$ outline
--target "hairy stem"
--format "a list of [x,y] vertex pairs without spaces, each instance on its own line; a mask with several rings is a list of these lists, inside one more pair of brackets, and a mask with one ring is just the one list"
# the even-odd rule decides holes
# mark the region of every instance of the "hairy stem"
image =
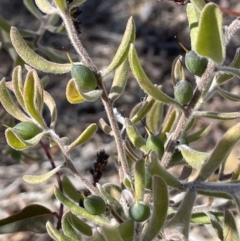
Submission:
[[124,143],[122,139],[118,125],[116,119],[114,115],[112,104],[108,97],[105,89],[103,85],[102,80],[100,80],[98,84],[103,91],[102,97],[102,101],[106,111],[110,124],[110,125],[112,128],[113,134],[115,139],[118,155],[124,174],[128,176],[130,172],[129,173],[129,169],[126,157],[126,153],[124,147]]
[[62,18],[65,25],[66,29],[68,33],[69,38],[72,44],[79,55],[81,56],[82,60],[86,66],[88,66],[93,72],[97,73],[97,68],[95,64],[93,62],[85,49],[82,44],[78,36],[78,34],[73,24],[71,17],[68,12],[68,11],[64,12],[60,12],[60,14]]
[[[117,149],[122,168],[125,175],[129,175],[129,168],[128,168],[126,156],[124,147],[119,128],[115,117],[114,114],[112,105],[107,95],[107,93],[102,82],[102,79],[98,72],[97,68],[93,62],[85,49],[82,44],[75,29],[71,18],[68,12],[68,11],[64,12],[60,12],[61,16],[63,20],[70,39],[73,45],[77,52],[82,58],[84,62],[88,67],[92,69],[96,76],[98,80],[98,86],[103,90],[102,99],[103,104],[106,110],[107,115],[111,126],[113,131]],[[70,165],[67,160],[69,159],[67,158],[66,157],[66,162]],[[70,167],[73,169],[74,171],[74,167]]]
[[50,134],[53,140],[57,143],[63,154],[65,159],[66,165],[71,171],[75,177],[83,182],[83,183],[86,187],[91,193],[96,195],[101,196],[101,195],[97,188],[95,187],[86,179],[79,173],[73,164],[72,160],[69,153],[67,151],[67,147],[65,147],[58,135],[53,131],[50,131]]

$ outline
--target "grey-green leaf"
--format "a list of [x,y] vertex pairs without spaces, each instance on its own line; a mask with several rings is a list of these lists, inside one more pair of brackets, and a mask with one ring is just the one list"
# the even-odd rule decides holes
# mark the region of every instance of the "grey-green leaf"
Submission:
[[223,231],[224,239],[222,240],[227,241],[239,241],[239,237],[237,225],[233,215],[229,210],[225,209],[224,220],[224,227]]
[[76,229],[83,234],[87,236],[92,236],[92,230],[91,226],[90,226],[85,222],[80,219],[75,215],[71,213],[69,213],[68,220],[75,229]]
[[216,4],[212,3],[208,3],[203,9],[201,13],[199,24],[199,28],[197,37],[196,42],[195,48],[197,52],[200,56],[203,56],[209,58],[213,61],[218,64],[222,63],[225,57],[225,52],[226,47],[224,43],[223,35],[222,16],[218,6]]
[[57,241],[77,241],[74,239],[72,239],[68,237],[63,234],[52,225],[51,222],[47,222],[46,224],[46,228],[50,237]]
[[175,188],[179,188],[180,187],[180,183],[178,179],[171,174],[165,169],[160,165],[156,154],[155,152],[151,152],[150,155],[150,162],[148,166],[148,170],[151,175],[157,175],[161,177],[167,184],[167,185],[171,186]]
[[113,82],[111,88],[110,92],[109,97],[112,101],[112,103],[118,99],[122,94],[124,92],[127,81],[128,73],[129,69],[129,65],[127,57],[125,60],[116,70]]
[[106,75],[118,67],[127,57],[129,49],[130,44],[135,40],[135,24],[133,18],[134,17],[130,17],[127,24],[125,32],[120,45],[112,61],[108,67],[104,72],[103,74],[104,76]]
[[206,180],[219,166],[227,157],[235,144],[239,141],[240,137],[239,132],[240,134],[240,123],[238,123],[232,127],[226,132],[222,138],[218,143],[211,154],[207,162],[203,165],[197,178],[197,179],[202,180]]
[[6,84],[5,79],[2,79],[0,83],[0,100],[5,110],[11,115],[15,118],[21,121],[31,121],[29,117],[23,113],[20,109],[16,104],[16,103],[12,98],[6,86]]
[[183,145],[179,145],[178,148],[181,152],[183,157],[189,165],[193,167],[193,168],[200,169],[200,168],[205,161],[206,161],[209,156],[209,154],[204,152],[200,152],[195,150],[184,144]]
[[133,44],[130,45],[129,54],[129,60],[130,66],[133,72],[134,76],[138,82],[140,86],[144,91],[144,92],[148,94],[157,100],[161,102],[169,104],[171,103],[176,105],[179,106],[179,104],[160,90],[155,86],[153,84],[148,78],[145,73],[140,63],[137,53]]
[[46,229],[45,225],[47,221],[53,222],[54,220],[54,216],[52,212],[50,210],[43,206],[35,204],[27,206],[19,212],[12,215],[4,219],[0,220],[0,234],[17,232],[28,231],[39,233],[46,233]]
[[27,44],[23,39],[18,31],[16,27],[11,27],[10,35],[12,43],[17,52],[24,61],[31,66],[37,69],[47,73],[60,74],[66,73],[71,71],[72,65],[73,64],[60,64],[48,61],[34,52]]
[[79,240],[79,238],[74,229],[70,223],[69,221],[69,217],[71,213],[68,210],[67,213],[66,211],[62,217],[62,229],[64,234],[68,237],[74,240]]
[[153,178],[153,207],[152,214],[150,217],[148,225],[147,223],[147,228],[143,231],[142,240],[145,241],[149,241],[154,240],[154,239],[160,231],[162,227],[163,226],[167,215],[168,205],[168,189],[165,181],[159,176],[154,175],[152,178]]
[[60,165],[49,172],[45,174],[41,175],[24,175],[23,178],[24,181],[30,183],[34,184],[43,182],[45,181],[54,175],[61,169],[65,166],[64,165]]
[[196,195],[196,191],[189,189],[186,194],[180,206],[175,214],[169,221],[166,225],[164,232],[165,234],[167,239],[171,239],[172,235],[173,236],[179,235],[180,238],[183,235],[186,240],[188,240],[189,231],[192,209],[195,201]]

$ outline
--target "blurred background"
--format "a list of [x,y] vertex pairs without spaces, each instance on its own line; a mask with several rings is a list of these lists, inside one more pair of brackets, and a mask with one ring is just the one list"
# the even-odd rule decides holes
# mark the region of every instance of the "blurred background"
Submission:
[[[136,25],[136,39],[135,44],[144,69],[151,80],[157,84],[161,84],[164,91],[173,97],[173,88],[171,78],[171,63],[179,54],[184,55],[185,53],[179,45],[177,39],[190,50],[189,30],[185,11],[186,6],[182,6],[170,1],[144,0],[123,0],[119,1],[105,0],[87,0],[80,9],[84,12],[79,16],[81,23],[81,30],[80,39],[99,70],[105,69],[111,61],[120,43],[128,18],[133,15]],[[47,182],[40,185],[32,186],[23,182],[21,176],[27,173],[43,173],[50,168],[47,158],[40,162],[25,158],[23,166],[20,159],[16,160],[9,154],[4,136],[5,127],[0,126],[0,220],[30,203],[48,203],[50,208],[56,208],[52,195],[52,183],[55,182],[54,178]],[[65,99],[65,90],[67,82],[70,78],[69,74],[62,75],[48,75],[49,79],[46,88],[56,101],[58,110],[58,120],[56,131],[60,136],[68,136],[72,141],[90,124],[106,117],[101,100],[93,103],[85,103],[78,105],[72,105]],[[76,166],[88,175],[88,168],[96,157],[97,151],[104,149],[110,154],[109,163],[106,174],[102,179],[103,183],[110,178],[116,178],[116,170],[113,163],[115,152],[114,140],[99,130],[91,142],[76,150],[73,154]],[[0,14],[9,24],[18,28],[29,29],[36,32],[41,24],[27,9],[21,0],[0,0]],[[122,116],[127,117],[132,109],[145,95],[130,73],[125,93],[115,104]],[[226,130],[237,121],[219,121],[203,118],[199,120],[201,124],[212,124],[212,130],[206,138],[196,144],[196,149],[203,151],[210,151]],[[72,47],[66,34],[55,34],[45,31],[39,44],[62,51],[62,57],[68,62],[65,52],[68,52],[73,59],[77,59],[76,53]],[[226,101],[216,94],[201,109],[215,111],[239,111],[239,103]],[[0,79],[5,78],[10,81],[13,68],[13,62],[3,43],[0,49]],[[0,235],[0,241],[11,240],[37,240],[40,236],[23,233],[15,235]],[[238,33],[228,46],[226,64],[230,63],[239,44],[240,33]],[[240,2],[236,0],[220,0],[214,2],[225,8],[240,12]],[[223,87],[228,91],[240,95],[240,89],[239,80],[235,79]],[[237,146],[228,160],[228,170],[232,171],[238,161],[239,153]],[[57,165],[62,163],[63,159],[57,148],[52,148],[51,152]],[[228,25],[235,17],[223,14],[224,25]],[[104,80],[108,89],[114,76],[110,74]],[[0,29],[0,42],[4,43],[7,33]],[[194,78],[186,71],[187,79],[194,84]],[[210,231],[206,231],[206,240],[211,240]],[[73,179],[77,187],[81,190],[82,184]],[[47,76],[43,73],[39,72],[40,77]]]

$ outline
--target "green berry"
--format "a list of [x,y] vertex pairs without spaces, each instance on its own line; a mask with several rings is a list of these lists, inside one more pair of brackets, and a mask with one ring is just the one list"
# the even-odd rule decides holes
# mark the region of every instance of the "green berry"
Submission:
[[193,88],[191,84],[187,81],[185,80],[181,80],[177,82],[177,83],[174,87],[174,95],[177,101],[182,104],[185,105],[192,99],[193,93]]
[[38,126],[31,122],[20,122],[14,127],[13,128],[15,132],[21,136],[24,140],[28,140],[33,138],[34,137],[38,134],[42,132],[42,129],[38,127]]
[[185,60],[185,64],[187,68],[191,73],[200,77],[201,77],[205,70],[207,66],[208,62],[208,60],[207,59],[196,54],[197,53],[193,51],[189,51],[191,52],[186,53]]
[[103,213],[106,209],[106,205],[104,201],[101,197],[95,195],[91,195],[87,197],[83,200],[83,205],[86,211],[91,214],[94,215],[99,215]]
[[89,68],[84,65],[74,65],[71,70],[71,74],[72,78],[74,78],[79,86],[81,90],[85,91],[89,91],[94,90],[97,86],[97,80],[94,74]]
[[164,145],[162,141],[159,137],[152,135],[150,135],[147,139],[146,143],[146,147],[147,151],[151,151],[152,150],[157,152],[159,159],[163,156],[164,150]]
[[142,222],[148,219],[150,215],[150,208],[148,204],[144,202],[140,201],[141,202],[132,203],[129,209],[129,214],[132,220],[136,221],[137,222]]

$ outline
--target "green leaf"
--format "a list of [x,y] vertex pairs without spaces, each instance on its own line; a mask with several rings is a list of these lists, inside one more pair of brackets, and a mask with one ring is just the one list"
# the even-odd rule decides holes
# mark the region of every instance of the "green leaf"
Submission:
[[201,11],[201,15],[199,23],[199,29],[197,37],[195,49],[199,55],[209,58],[213,61],[218,64],[222,63],[225,57],[225,46],[223,37],[222,22],[222,16],[220,11],[217,5],[213,3],[208,3],[204,8],[202,12]]
[[52,6],[48,0],[35,0],[35,2],[37,6],[43,13],[50,14],[54,14],[58,12],[56,8]]
[[200,152],[195,150],[184,144],[183,145],[179,145],[178,148],[181,152],[183,157],[187,163],[191,166],[196,169],[200,169],[200,168],[205,161],[206,161],[209,156],[209,154],[204,152]]
[[166,134],[171,132],[171,130],[175,129],[176,123],[177,121],[178,123],[179,116],[179,112],[175,109],[173,107],[169,107],[168,111],[165,117],[161,127],[161,134],[160,139],[164,142],[166,141],[167,137],[167,135]]
[[130,17],[127,24],[122,40],[120,45],[112,61],[106,70],[104,71],[103,76],[107,75],[109,73],[118,67],[127,57],[129,49],[130,44],[135,40],[135,24],[133,18],[134,17]]
[[190,143],[191,143],[195,141],[199,140],[204,137],[210,132],[211,128],[211,126],[209,125],[205,125],[207,126],[202,127],[200,130],[193,133],[187,136],[186,138],[189,144]]
[[207,162],[203,165],[197,178],[197,179],[202,180],[206,180],[219,166],[227,157],[235,144],[239,141],[240,137],[239,132],[240,134],[240,122],[229,129],[218,143],[211,154]]
[[70,79],[72,80],[69,80],[67,85],[66,92],[66,97],[69,103],[70,102],[72,104],[76,104],[84,102],[85,100],[82,95],[80,95],[78,90],[76,86],[76,81],[74,79]]
[[119,224],[118,228],[120,235],[123,241],[131,241],[135,239],[133,239],[134,237],[134,222],[132,220],[128,220],[124,222]]
[[200,13],[192,3],[188,3],[187,6],[186,10],[187,12],[188,22],[190,31],[190,35],[191,41],[192,50],[195,50],[195,45],[197,37],[198,29],[198,24],[200,16]]
[[106,240],[107,241],[124,241],[121,237],[119,232],[118,229],[117,225],[104,225],[102,228],[102,233],[103,235]]
[[58,8],[59,9],[64,13],[65,13],[67,9],[67,5],[66,0],[54,0],[55,4]]
[[151,96],[155,99],[161,102],[168,104],[173,104],[179,106],[179,104],[174,100],[170,97],[168,96],[160,90],[155,86],[153,84],[148,78],[143,70],[136,52],[135,48],[133,44],[130,45],[129,54],[129,58],[130,66],[133,72],[133,74],[141,88],[145,91],[144,92]]
[[71,201],[66,197],[65,197],[59,189],[55,187],[55,188],[54,192],[57,199],[73,213],[73,214],[78,215],[91,221],[92,222],[96,223],[102,225],[100,224],[105,224],[109,222],[109,221],[104,218],[103,218],[99,216],[90,214],[83,208],[82,208]]
[[109,96],[109,97],[111,100],[113,104],[122,94],[124,92],[127,81],[128,74],[129,68],[129,64],[128,59],[125,59],[123,62],[116,70],[113,82],[111,88]]
[[48,223],[47,221],[46,226],[47,231],[51,238],[52,238],[57,241],[77,241],[74,239],[72,239],[66,236],[59,231],[49,222]]
[[171,174],[159,164],[158,157],[157,159],[156,153],[152,152],[150,154],[150,162],[148,166],[148,170],[151,175],[157,175],[161,177],[167,184],[168,185],[175,188],[179,188],[180,187],[180,183],[178,179]]
[[12,81],[14,93],[20,105],[25,109],[25,106],[23,94],[23,85],[22,74],[22,70],[21,66],[17,66],[16,68],[15,66],[12,76]]
[[19,212],[12,215],[4,219],[0,220],[0,234],[17,232],[28,231],[34,232],[37,233],[46,233],[46,229],[45,225],[47,221],[53,222],[54,220],[54,216],[52,212],[50,210],[43,206],[35,204],[27,206]]
[[[16,51],[12,45],[9,33],[10,33],[10,30],[11,26],[9,26],[9,32],[6,32],[0,29],[1,37],[1,47],[3,47],[9,55],[14,63],[14,64],[18,61],[18,64],[22,66],[24,65],[23,61],[21,64],[21,60],[18,57],[18,55]],[[0,20],[1,20],[1,16],[0,15]],[[1,25],[1,21],[0,22]],[[15,66],[17,65],[15,65],[13,65]]]
[[220,66],[219,65],[218,70],[223,72],[237,77],[238,78],[240,78],[240,70],[238,68],[225,66]]
[[164,224],[167,215],[168,207],[168,189],[165,181],[159,176],[154,175],[153,178],[153,206],[152,215],[151,215],[148,223],[146,228],[144,228],[142,238],[143,241],[154,240],[154,239],[160,231]]
[[42,116],[42,108],[37,104],[41,101],[40,106],[42,106],[43,99],[42,95],[43,95],[42,91],[43,92],[39,79],[35,70],[33,70],[28,72],[25,82],[24,87],[23,93],[24,97],[25,107],[29,115],[39,123],[43,128],[47,128],[46,124]]
[[37,145],[41,139],[45,134],[46,133],[42,132],[39,134],[35,136],[31,139],[27,140],[25,140],[17,133],[16,132],[13,128],[8,128],[5,132],[5,134],[8,145],[14,149],[19,150],[23,150],[33,146]]
[[54,100],[50,94],[44,90],[43,92],[43,96],[44,102],[48,108],[50,112],[51,119],[50,128],[53,128],[53,130],[55,126],[57,121],[57,109],[56,104]]
[[223,231],[224,239],[222,240],[227,241],[239,241],[239,236],[236,222],[232,213],[226,209],[225,208],[224,219],[224,227]]
[[135,194],[135,200],[136,202],[143,201],[144,194],[145,188],[145,160],[143,159],[139,159],[135,164],[134,180]]
[[25,6],[36,18],[40,20],[43,16],[42,15],[39,10],[34,3],[34,0],[23,0],[23,2]]
[[[47,57],[47,58],[53,62],[64,63],[68,60],[66,54],[66,52],[48,47],[44,45],[39,45],[38,48],[38,52],[42,54]],[[71,54],[71,57],[74,62],[77,62],[79,60],[75,55]],[[60,27],[54,27],[54,29],[51,28],[52,32],[55,33],[57,32]],[[50,28],[49,26],[48,31]]]
[[215,231],[217,235],[220,240],[224,240],[223,237],[223,230],[221,225],[219,221],[216,217],[216,216],[211,213],[208,213],[208,215],[210,218],[211,224]]
[[86,239],[86,241],[106,241],[103,236],[102,234],[101,234],[96,230],[91,238]]
[[43,182],[47,180],[58,172],[64,167],[64,165],[60,165],[49,172],[45,174],[41,175],[24,175],[23,178],[24,181],[30,183],[35,184]]
[[70,198],[76,202],[79,202],[80,198],[80,195],[78,191],[67,176],[64,175],[62,178],[62,182],[64,193],[66,193]]
[[113,132],[111,127],[107,124],[103,118],[100,118],[99,121],[99,126],[104,133],[108,135],[113,136]]
[[[224,73],[222,74],[217,78],[217,82],[219,85],[224,84],[228,81],[232,79],[235,76],[229,73]],[[240,48],[236,48],[238,49],[236,50],[234,58],[231,64],[230,63],[230,67],[237,68],[239,69],[240,67]]]
[[155,99],[154,99],[150,96],[148,96],[146,100],[143,101],[138,103],[132,110],[130,114],[130,119],[133,124],[135,124],[144,118],[151,109],[154,103],[155,103]]
[[145,153],[147,153],[146,146],[146,142],[137,129],[131,122],[127,117],[125,120],[126,129],[128,137],[134,146],[136,147]]
[[[110,183],[105,183],[105,185],[104,183],[100,189],[99,187],[101,194],[103,191],[101,190],[104,190],[104,195],[106,195],[106,192],[111,198],[111,200],[107,198],[110,202],[112,202],[117,205],[119,205],[119,201],[120,203],[122,189],[118,186],[114,184]],[[113,201],[113,199],[115,200],[117,201]]]
[[155,102],[150,110],[147,114],[146,119],[146,125],[150,132],[154,134],[154,135],[158,135],[162,126],[163,117],[164,111],[164,107],[163,103],[159,102]]
[[92,230],[91,226],[90,226],[85,222],[78,218],[78,217],[71,213],[69,213],[68,220],[73,227],[83,234],[87,236],[92,236]]
[[164,232],[166,236],[167,239],[171,239],[171,236],[174,235],[174,236],[179,235],[180,238],[183,235],[186,240],[188,240],[189,230],[191,218],[192,210],[195,200],[196,196],[196,192],[193,190],[189,189],[186,193],[186,194],[178,210],[175,214],[169,221],[166,225]]
[[79,240],[79,238],[74,229],[70,223],[69,220],[71,214],[68,210],[67,213],[66,211],[62,217],[61,224],[62,222],[62,228],[64,235],[65,235],[70,238],[74,240]]
[[227,91],[222,89],[223,88],[218,87],[216,90],[221,96],[231,101],[240,101],[240,96],[235,94],[233,94]]
[[178,81],[182,79],[182,67],[183,59],[181,55],[178,55],[174,60],[172,64],[171,77],[172,78],[173,86],[175,86]]
[[[116,190],[115,194],[119,194],[118,198],[119,196],[119,199],[116,199],[114,196],[109,194],[110,193],[106,191],[105,188],[102,188],[104,187],[99,185],[97,186],[100,192],[104,199],[108,201],[109,203],[119,207],[121,206],[118,200],[120,199],[120,193],[117,193],[116,189],[115,192]],[[113,188],[114,190],[114,187]]]
[[83,92],[79,87],[75,79],[70,79],[67,85],[66,93],[66,97],[69,102],[73,104],[75,104],[80,103],[85,101],[92,102],[96,101],[102,94],[102,90],[94,90],[87,92]]
[[[191,220],[191,222],[201,224],[211,224],[211,218],[206,214],[208,213],[204,212],[199,211],[201,212],[196,212],[192,213]],[[216,219],[217,220],[219,221],[217,222],[221,222],[223,219],[223,213],[219,211],[210,211],[212,216],[213,215],[214,215]]]
[[9,93],[8,88],[7,90],[5,79],[2,79],[0,83],[0,100],[5,110],[12,116],[16,119],[20,120],[21,121],[31,121],[30,118],[23,113],[16,104],[16,101],[14,101]]
[[60,74],[66,73],[71,71],[72,65],[73,64],[60,64],[48,61],[37,54],[29,47],[23,39],[18,31],[15,27],[11,27],[10,36],[13,45],[19,55],[26,63],[35,68],[42,71],[47,73]]
[[191,2],[195,8],[198,12],[201,12],[206,4],[204,0],[191,0]]
[[97,126],[94,122],[93,124],[89,125],[79,137],[73,142],[68,146],[68,150],[69,152],[74,148],[79,145],[81,145],[85,143],[94,135],[97,130]]
[[215,112],[201,111],[197,111],[195,114],[195,116],[201,117],[205,117],[214,119],[223,120],[227,120],[236,119],[240,117],[240,112],[224,112],[226,113],[219,112]]

